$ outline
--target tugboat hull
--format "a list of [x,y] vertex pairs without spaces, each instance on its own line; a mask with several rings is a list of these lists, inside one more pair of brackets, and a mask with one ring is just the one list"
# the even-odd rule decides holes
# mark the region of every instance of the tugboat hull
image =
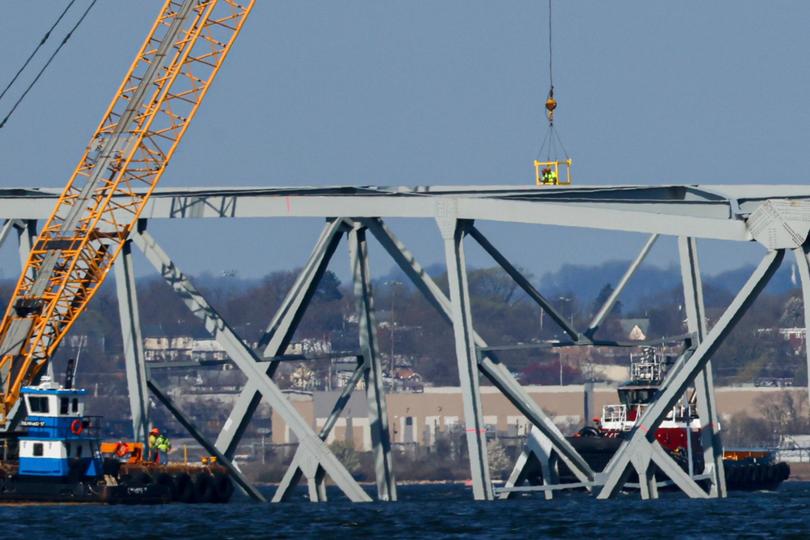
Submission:
[[[774,490],[791,475],[788,463],[759,460],[748,460],[724,459],[724,465],[727,489],[733,491]],[[572,437],[566,438],[586,461],[593,470],[602,471],[623,441],[619,438],[597,437]],[[561,461],[559,466],[560,482],[576,482],[576,478]],[[703,469],[702,460],[702,455],[696,455],[694,469],[699,470]],[[685,471],[688,466],[685,460],[676,459]],[[637,482],[632,473],[630,481]]]

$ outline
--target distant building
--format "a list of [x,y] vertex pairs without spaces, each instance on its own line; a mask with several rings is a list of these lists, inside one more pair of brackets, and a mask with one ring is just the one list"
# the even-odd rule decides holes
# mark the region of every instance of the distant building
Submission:
[[[401,448],[420,446],[432,447],[440,437],[449,435],[463,437],[464,429],[463,399],[459,387],[425,387],[423,393],[403,392],[387,392],[387,405],[388,421],[392,445]],[[565,433],[572,433],[582,425],[584,389],[582,385],[556,386],[525,385],[524,389]],[[493,386],[481,386],[480,393],[488,439],[496,437],[507,443],[521,444],[530,428],[530,422]],[[371,450],[367,400],[364,391],[355,391],[326,442],[350,440],[358,451]],[[807,391],[803,389],[770,388],[742,387],[716,387],[717,404],[722,422],[727,422],[734,414],[743,413],[757,418],[763,414],[759,400],[762,396],[777,392],[794,392],[798,395]],[[316,433],[323,427],[340,392],[320,392],[304,395],[287,393],[293,405]],[[272,412],[272,444],[285,445],[298,442],[294,434],[274,408]],[[619,403],[615,387],[597,385],[593,393],[593,414],[601,414],[602,406]],[[810,448],[805,455],[810,457]]]
[[218,342],[212,339],[196,339],[189,336],[179,336],[177,337],[148,337],[144,339],[144,357],[147,362],[166,362],[198,360],[228,360],[228,355]]
[[793,328],[779,328],[778,332],[780,336],[787,341],[788,341],[796,355],[800,354],[804,349],[806,342],[806,329],[802,327],[797,327]]

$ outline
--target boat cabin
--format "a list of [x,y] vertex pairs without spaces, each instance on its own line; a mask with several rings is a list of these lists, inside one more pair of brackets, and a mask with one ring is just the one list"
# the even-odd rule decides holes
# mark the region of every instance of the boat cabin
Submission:
[[44,376],[42,383],[36,386],[23,387],[21,392],[28,415],[21,425],[26,434],[19,438],[19,475],[70,477],[94,477],[100,475],[102,470],[96,419],[84,415],[85,408],[83,399],[86,394],[84,389],[65,388]]

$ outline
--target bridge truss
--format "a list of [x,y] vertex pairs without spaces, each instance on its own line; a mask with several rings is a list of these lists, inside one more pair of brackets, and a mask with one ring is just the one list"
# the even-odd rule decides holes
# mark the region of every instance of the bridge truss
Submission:
[[[358,382],[364,379],[376,475],[376,495],[379,500],[397,500],[395,471],[388,426],[367,245],[369,236],[375,239],[452,328],[462,395],[473,492],[475,499],[505,498],[523,489],[524,467],[533,454],[544,469],[542,489],[548,498],[558,489],[584,488],[599,498],[611,498],[626,485],[631,470],[638,474],[641,497],[657,498],[656,469],[691,498],[724,497],[726,493],[711,366],[711,357],[769,281],[788,251],[795,257],[801,279],[806,325],[810,320],[810,243],[810,188],[800,186],[720,185],[529,187],[506,186],[262,188],[193,188],[156,190],[114,264],[134,435],[145,440],[148,423],[148,393],[161,402],[203,447],[228,467],[243,490],[256,500],[265,499],[232,464],[234,453],[261,400],[265,399],[295,434],[300,445],[272,501],[285,501],[302,478],[306,478],[311,501],[324,501],[327,475],[353,501],[372,500],[324,443]],[[600,326],[654,243],[660,236],[677,237],[689,341],[656,397],[604,470],[594,472],[498,358],[497,352],[509,347],[490,347],[475,330],[467,280],[465,242],[475,241],[568,336],[556,346],[614,345],[597,337]],[[303,269],[267,327],[254,351],[207,301],[147,229],[153,219],[321,218],[326,223]],[[150,375],[145,363],[132,258],[133,247],[139,250],[223,348],[247,380],[216,441],[209,441]],[[586,329],[575,329],[486,236],[476,224],[489,221],[573,227],[649,234],[648,240]],[[291,404],[273,380],[274,375],[326,268],[344,237],[348,246],[359,324],[357,366],[321,430],[317,434]],[[707,327],[696,241],[703,239],[760,243],[763,259],[713,327]],[[490,478],[479,383],[482,374],[532,423],[529,441],[505,488],[495,491]],[[655,429],[687,390],[694,389],[703,429],[704,471],[684,472],[655,440]],[[23,263],[36,237],[37,225],[48,217],[60,192],[47,189],[1,189],[0,194],[0,244],[15,230]],[[394,218],[435,221],[444,246],[449,289],[447,295],[431,278],[385,221]],[[554,478],[552,461],[562,460],[579,481],[562,485]]]

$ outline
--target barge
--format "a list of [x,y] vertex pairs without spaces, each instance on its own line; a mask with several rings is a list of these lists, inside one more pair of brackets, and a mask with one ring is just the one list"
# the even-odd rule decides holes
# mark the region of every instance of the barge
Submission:
[[43,376],[41,384],[22,388],[22,406],[26,407],[27,415],[17,429],[3,434],[2,459],[0,463],[0,502],[146,504],[162,504],[174,502],[197,503],[220,503],[229,501],[234,489],[226,469],[214,463],[197,464],[158,464],[144,460],[143,444],[127,444],[128,452],[110,452],[114,448],[121,448],[121,443],[102,443],[100,437],[101,417],[85,415],[84,389],[66,388]]

